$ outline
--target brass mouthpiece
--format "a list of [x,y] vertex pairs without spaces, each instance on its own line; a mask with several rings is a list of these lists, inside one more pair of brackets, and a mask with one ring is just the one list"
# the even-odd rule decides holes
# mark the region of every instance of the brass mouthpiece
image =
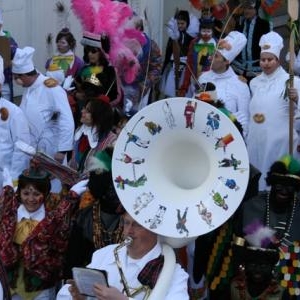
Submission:
[[122,244],[125,246],[127,246],[131,244],[133,240],[132,237],[128,236],[124,239],[124,240]]

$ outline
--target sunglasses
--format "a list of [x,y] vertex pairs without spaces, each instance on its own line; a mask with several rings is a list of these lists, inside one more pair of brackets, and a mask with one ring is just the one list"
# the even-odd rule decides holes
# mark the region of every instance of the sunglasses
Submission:
[[85,49],[86,53],[92,52],[90,53],[94,54],[100,51],[100,49],[95,47],[86,47]]

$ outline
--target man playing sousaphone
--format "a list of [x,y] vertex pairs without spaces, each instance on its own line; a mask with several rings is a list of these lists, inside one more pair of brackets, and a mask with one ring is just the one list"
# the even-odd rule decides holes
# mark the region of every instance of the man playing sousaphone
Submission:
[[[123,221],[124,225],[123,234],[127,237],[123,243],[115,245],[110,245],[94,252],[91,263],[86,267],[107,271],[108,277],[108,287],[95,282],[94,289],[94,297],[101,300],[105,299],[109,300],[126,299],[149,299],[156,300],[183,299],[189,299],[187,288],[188,274],[176,263],[173,250],[168,245],[160,243],[157,234],[148,230],[138,223],[126,212],[123,216]],[[80,294],[78,288],[73,280],[69,280],[67,284],[62,287],[57,296],[57,300],[71,299],[76,300],[91,299]]]

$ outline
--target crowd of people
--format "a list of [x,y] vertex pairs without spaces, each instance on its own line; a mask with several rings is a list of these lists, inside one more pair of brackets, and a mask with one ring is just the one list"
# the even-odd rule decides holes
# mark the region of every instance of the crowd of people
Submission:
[[[141,299],[244,300],[253,299],[277,300],[300,299],[300,234],[297,226],[300,222],[300,178],[298,104],[300,89],[300,80],[296,74],[292,80],[281,62],[283,39],[259,13],[259,0],[245,0],[233,29],[221,28],[222,22],[210,7],[204,7],[200,19],[187,10],[176,10],[166,27],[168,38],[164,56],[154,37],[144,31],[144,19],[136,14],[125,1],[104,1],[99,9],[80,0],[72,0],[72,10],[81,23],[83,31],[80,44],[85,55],[81,58],[76,55],[77,39],[68,28],[62,28],[55,40],[57,48],[53,56],[46,60],[44,73],[34,67],[34,48],[27,46],[20,48],[8,32],[2,30],[3,21],[0,13],[0,37],[3,42],[0,59],[0,259],[0,300],[28,300]],[[194,101],[204,101],[227,115],[240,132],[248,152],[250,174],[247,189],[239,207],[224,224],[175,250],[156,233],[141,225],[125,209],[115,190],[112,174],[112,156],[119,134],[130,118],[152,102],[175,97],[184,97]],[[73,275],[73,267],[102,270],[105,280],[94,283],[88,294],[82,292],[83,287]],[[14,104],[12,80],[23,88],[20,104]],[[238,161],[232,156],[232,165]],[[114,31],[116,25],[123,30]]]

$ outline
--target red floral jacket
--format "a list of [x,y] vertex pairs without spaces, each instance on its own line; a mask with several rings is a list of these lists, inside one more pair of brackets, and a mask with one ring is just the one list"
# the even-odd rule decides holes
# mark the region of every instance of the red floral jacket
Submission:
[[17,210],[19,206],[18,197],[14,192],[11,186],[4,187],[1,201],[4,203],[2,211],[0,215],[0,257],[7,271],[11,288],[15,288],[17,279],[19,264],[22,260],[24,268],[24,279],[26,292],[37,291],[52,287],[61,279],[61,273],[65,252],[67,247],[71,222],[70,221],[80,197],[75,192],[70,192],[64,199],[53,201],[54,195],[50,194],[45,204],[46,215],[44,219],[38,223],[38,224],[21,246],[17,245],[13,240],[17,222]]

